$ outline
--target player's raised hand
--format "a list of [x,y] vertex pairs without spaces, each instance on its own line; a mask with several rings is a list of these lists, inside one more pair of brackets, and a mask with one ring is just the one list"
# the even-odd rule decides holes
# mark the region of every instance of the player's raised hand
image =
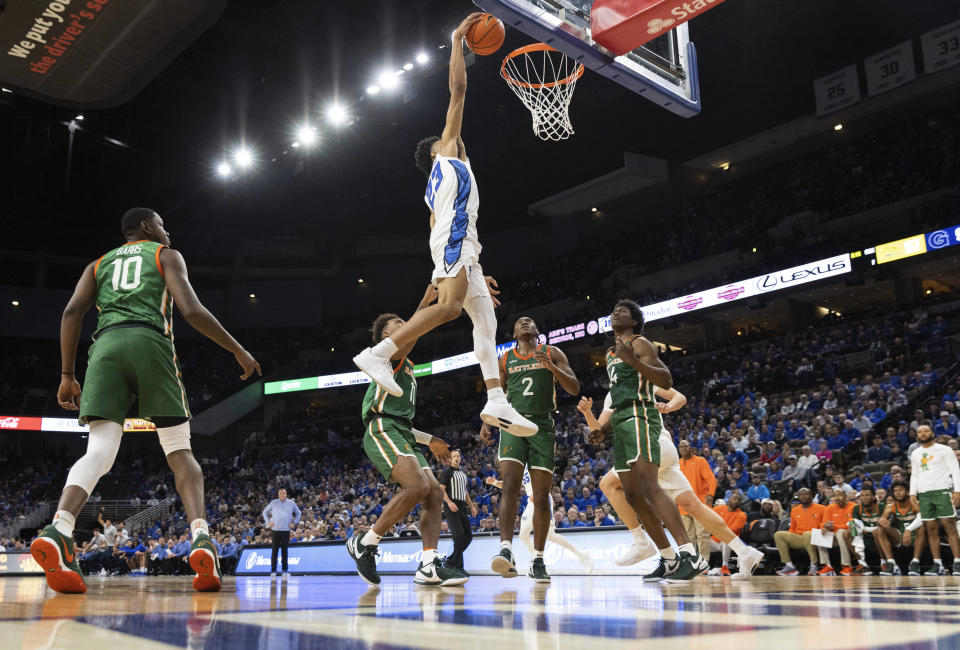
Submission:
[[434,436],[428,445],[431,451],[441,464],[447,465],[450,464],[451,458],[451,454],[448,443]]
[[546,346],[536,349],[534,356],[536,359],[542,363],[546,369],[550,370],[551,372],[557,369],[556,365],[553,362],[547,350]]
[[501,293],[498,289],[498,284],[496,280],[491,276],[484,276],[484,279],[487,285],[491,298],[493,304],[495,308],[501,305],[500,301],[496,297]]
[[593,399],[588,397],[582,397],[576,407],[578,411],[585,415],[588,414],[592,414]]
[[485,446],[489,446],[493,444],[492,432],[489,426],[485,423],[483,423],[479,433],[479,437],[481,441]]
[[433,284],[429,284],[426,289],[422,301],[421,299],[420,307],[425,307],[433,303],[438,299],[439,291],[437,286]]
[[61,407],[67,410],[74,411],[78,411],[82,393],[81,388],[74,375],[61,375],[61,380],[57,395],[58,402]]
[[596,430],[592,430],[587,434],[586,439],[589,444],[595,446],[601,445],[605,437],[603,431],[599,429],[594,429]]
[[473,12],[466,17],[456,29],[453,36],[455,40],[463,38],[471,27],[479,21],[483,15],[483,12]]
[[635,359],[635,354],[632,345],[619,337],[615,338],[615,350],[617,355],[621,360],[626,361],[629,359]]
[[260,365],[249,352],[241,348],[235,355],[236,360],[242,368],[244,372],[241,376],[241,380],[246,380],[256,371],[259,376],[262,376],[262,371]]

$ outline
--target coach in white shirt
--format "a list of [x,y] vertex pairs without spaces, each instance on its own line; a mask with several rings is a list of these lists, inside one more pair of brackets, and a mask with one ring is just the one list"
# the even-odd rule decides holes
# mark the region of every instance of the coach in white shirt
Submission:
[[952,574],[960,577],[960,538],[956,526],[956,506],[960,504],[960,464],[953,450],[948,446],[935,443],[933,430],[925,424],[918,427],[917,434],[919,445],[910,455],[911,465],[910,493],[913,506],[918,509],[926,528],[934,563],[933,571],[938,575],[948,575],[948,571],[941,565],[938,526],[942,525],[948,539],[954,559]]

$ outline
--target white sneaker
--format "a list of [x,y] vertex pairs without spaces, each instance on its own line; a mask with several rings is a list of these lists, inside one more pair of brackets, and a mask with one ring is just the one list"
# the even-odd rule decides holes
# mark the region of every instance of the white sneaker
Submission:
[[582,551],[578,556],[579,560],[584,567],[585,572],[589,574],[593,572],[593,565],[592,560],[588,553]]
[[538,431],[538,426],[522,416],[505,400],[500,401],[488,400],[480,415],[481,420],[489,426],[497,427],[506,432],[518,437],[529,437],[535,435]]
[[287,572],[283,572],[281,575],[282,580],[287,580],[289,577],[289,573]]
[[750,578],[758,565],[764,558],[763,552],[757,549],[752,548],[748,548],[748,552],[738,555],[738,572],[730,577],[733,580],[745,580]]
[[652,543],[640,544],[634,542],[627,550],[623,556],[615,560],[615,564],[619,566],[628,566],[650,558],[657,554],[657,550]]
[[270,578],[272,579],[276,578],[277,575],[276,572],[271,572],[270,574]]
[[699,560],[695,567],[698,571],[698,575],[703,575],[707,573],[710,569],[708,561],[701,556],[698,556]]
[[403,391],[397,382],[393,379],[393,370],[389,359],[384,358],[374,354],[370,348],[369,347],[353,358],[355,365],[388,393],[394,396],[399,397],[403,395]]

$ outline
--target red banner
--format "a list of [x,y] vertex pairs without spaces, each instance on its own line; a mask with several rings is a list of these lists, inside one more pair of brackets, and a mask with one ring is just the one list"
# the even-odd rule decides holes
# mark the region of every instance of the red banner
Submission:
[[724,0],[595,0],[591,10],[591,35],[597,43],[619,56],[631,51],[686,22],[707,10],[719,4]]
[[4,416],[0,414],[0,430],[21,430],[38,431],[42,430],[42,418],[38,417]]

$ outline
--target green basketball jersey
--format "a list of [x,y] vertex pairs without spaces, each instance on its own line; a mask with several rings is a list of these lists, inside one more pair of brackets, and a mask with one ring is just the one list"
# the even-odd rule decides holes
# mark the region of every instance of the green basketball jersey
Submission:
[[361,418],[366,422],[379,414],[383,414],[411,422],[415,414],[415,408],[417,384],[414,373],[414,364],[409,358],[405,357],[395,366],[393,377],[403,390],[403,394],[398,397],[389,394],[374,382],[369,385],[362,404]]
[[893,512],[891,516],[891,525],[900,531],[901,535],[905,531],[906,527],[915,521],[919,513],[908,501],[906,510],[901,510],[898,503],[894,502],[893,507]]
[[173,301],[167,290],[164,273],[159,260],[164,245],[147,240],[128,243],[105,254],[98,260],[94,268],[94,274],[97,287],[96,305],[98,312],[98,323],[94,338],[105,328],[123,323],[143,323],[153,327],[168,337],[172,337],[172,319]]
[[871,508],[864,508],[861,503],[857,503],[852,510],[852,518],[862,521],[865,526],[870,527],[876,527],[881,516],[882,512],[879,507],[879,503],[874,503]]
[[[611,405],[615,409],[626,407],[635,402],[647,403],[647,405],[654,405],[656,401],[654,385],[640,374],[636,369],[621,360],[617,355],[614,348],[607,350],[606,361],[606,366],[610,384]],[[634,335],[627,340],[628,345],[640,335]]]
[[[516,348],[512,348],[503,355],[501,362],[507,376],[507,399],[517,412],[523,414],[545,416],[556,410],[556,392],[554,375],[532,353],[525,357],[518,354]],[[536,351],[545,348],[549,355],[549,346],[538,345]]]

